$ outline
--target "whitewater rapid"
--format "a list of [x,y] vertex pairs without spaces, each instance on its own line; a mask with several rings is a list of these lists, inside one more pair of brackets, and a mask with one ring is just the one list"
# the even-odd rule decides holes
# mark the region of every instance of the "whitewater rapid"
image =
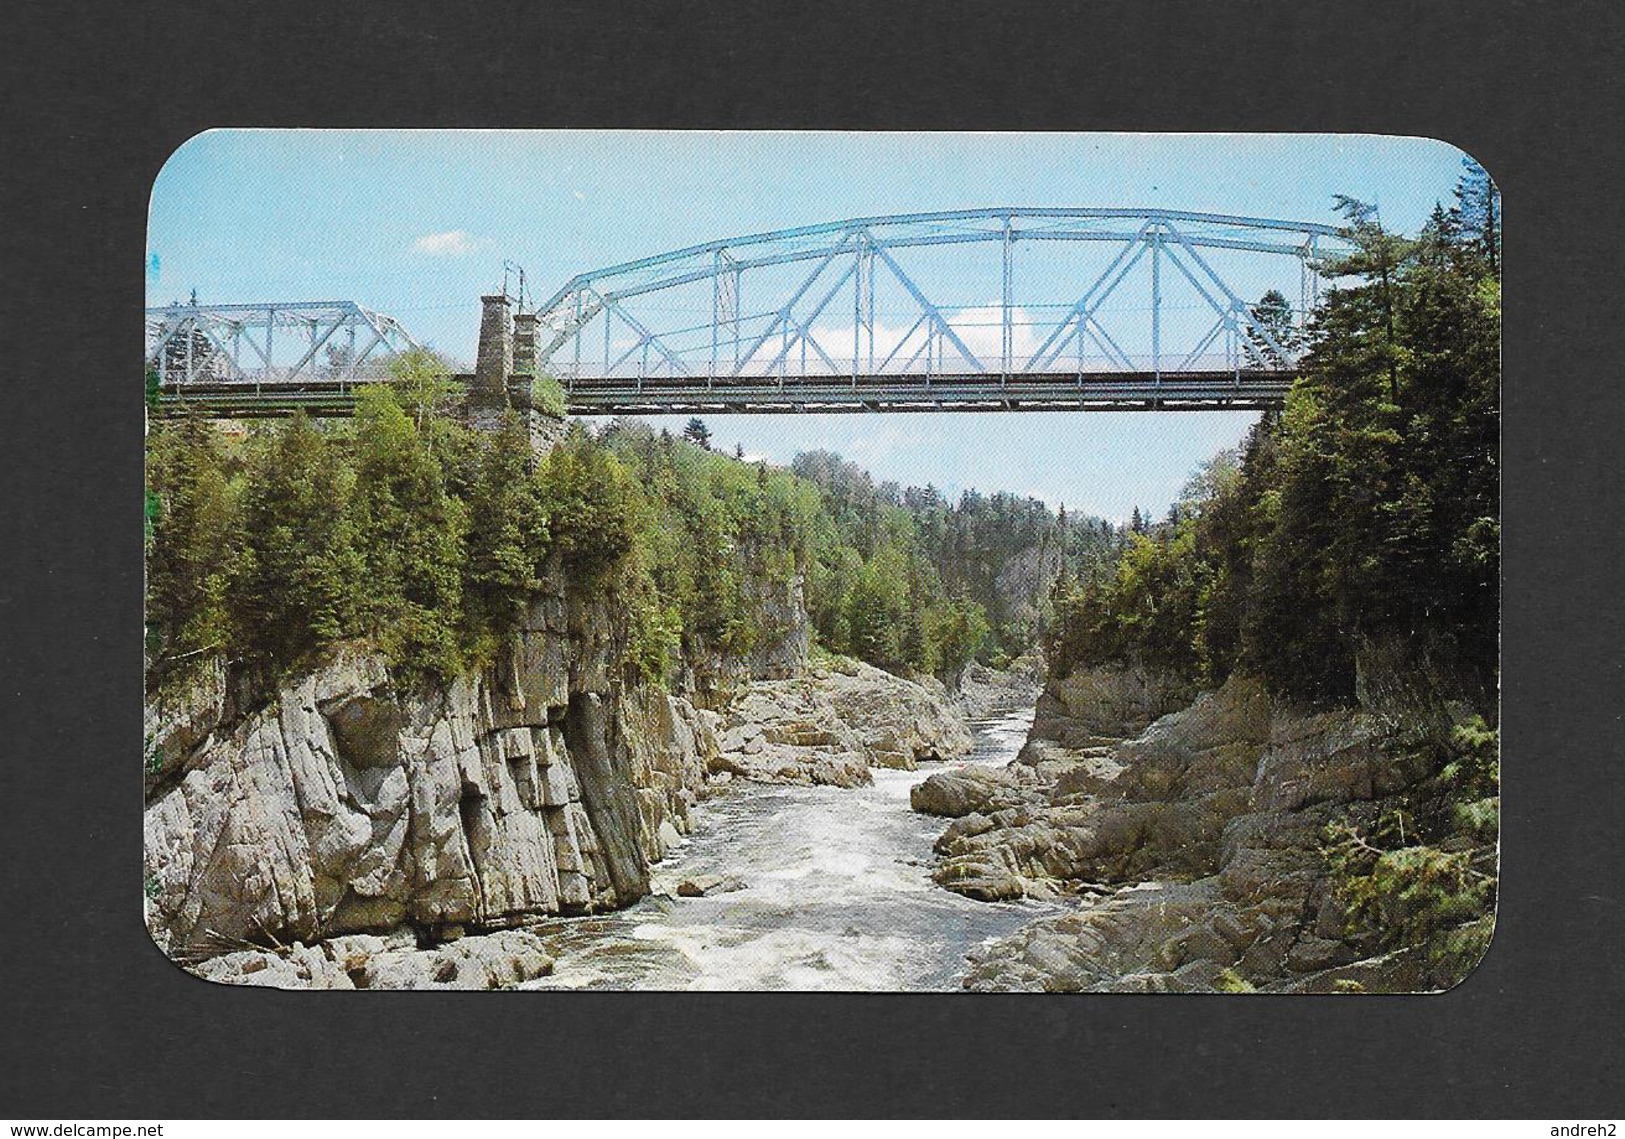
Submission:
[[[909,788],[935,772],[965,765],[1002,766],[1015,757],[1032,725],[1032,708],[975,723],[976,748],[966,760],[925,764],[917,772],[874,769],[872,786],[855,789],[739,784],[698,806],[694,836],[652,871],[652,895],[626,910],[602,917],[552,920],[536,928],[558,960],[551,976],[527,983],[524,988],[675,990],[957,990],[966,952],[1052,911],[1034,902],[991,904],[970,901],[931,882],[932,844],[947,823],[910,810]],[[695,898],[675,897],[680,880],[709,874],[731,876],[744,882],[737,890]]]

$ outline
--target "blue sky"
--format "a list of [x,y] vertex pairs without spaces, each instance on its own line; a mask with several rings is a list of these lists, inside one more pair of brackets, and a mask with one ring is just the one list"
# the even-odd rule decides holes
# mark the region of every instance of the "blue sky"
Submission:
[[[207,132],[184,143],[155,180],[150,211],[146,292],[151,305],[197,295],[213,302],[348,299],[394,315],[419,338],[457,359],[472,360],[481,294],[499,289],[505,258],[526,267],[532,292],[544,297],[577,272],[714,239],[854,216],[991,206],[1144,206],[1332,222],[1331,199],[1338,192],[1377,202],[1388,226],[1414,232],[1437,200],[1450,201],[1462,153],[1443,141],[1375,136],[479,131],[311,131],[231,129]],[[798,450],[825,446],[860,462],[880,477],[947,489],[1011,490],[1120,520],[1135,506],[1163,513],[1197,463],[1239,440],[1254,416],[1235,413],[1059,413],[714,417],[708,420],[718,444],[785,462]]]

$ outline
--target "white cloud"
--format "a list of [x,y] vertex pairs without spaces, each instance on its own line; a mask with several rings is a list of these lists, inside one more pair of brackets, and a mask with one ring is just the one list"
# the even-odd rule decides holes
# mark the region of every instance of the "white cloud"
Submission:
[[[890,325],[879,319],[874,325],[873,361],[877,368],[891,356],[888,372],[901,371],[916,349],[923,348],[925,338],[924,327],[912,329],[909,324]],[[854,342],[853,326],[849,319],[845,324],[830,323],[814,325],[808,330],[814,341],[828,353],[842,372],[850,366]],[[763,365],[772,360],[779,347],[776,338],[770,352],[765,348],[752,363]],[[816,371],[826,366],[809,345],[807,354],[809,370]],[[866,359],[869,349],[869,338],[865,334],[861,342],[860,351]],[[793,368],[799,364],[800,349],[798,345],[792,347]]]
[[884,477],[873,469],[886,461],[929,442],[928,438],[921,430],[896,424],[889,424],[851,439],[843,450],[844,457],[870,469],[878,480]]
[[[1003,351],[1003,318],[1001,305],[989,305],[961,310],[948,318],[948,324],[971,351],[990,367],[997,368]],[[1012,366],[1018,368],[1038,349],[1039,343],[1034,315],[1019,307],[1011,309]]]
[[412,246],[414,251],[431,256],[448,257],[458,257],[466,255],[487,244],[482,240],[473,238],[465,229],[455,229],[448,231],[423,235],[415,239]]
[[[947,312],[946,321],[956,336],[990,369],[998,369],[1003,347],[1002,309],[997,303]],[[895,326],[876,321],[874,347],[876,367],[891,356],[888,372],[900,371],[924,344],[927,329],[900,323]],[[1018,369],[1032,356],[1049,330],[1037,316],[1018,306],[1012,309],[1012,361]],[[829,323],[812,326],[811,333],[843,370],[850,364],[853,339],[852,323]],[[950,343],[941,347],[943,366],[951,370],[969,366]],[[923,357],[914,361],[913,372],[923,372],[926,367]],[[863,352],[868,353],[868,336],[863,337]],[[813,355],[809,350],[809,369],[814,368]]]

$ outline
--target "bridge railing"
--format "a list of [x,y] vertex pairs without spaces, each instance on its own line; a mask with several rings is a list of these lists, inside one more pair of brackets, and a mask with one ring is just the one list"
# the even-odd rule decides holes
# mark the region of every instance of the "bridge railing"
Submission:
[[[160,379],[166,387],[235,386],[255,386],[268,388],[326,385],[341,389],[388,381],[393,377],[392,366],[389,361],[370,362],[356,367],[329,366],[307,367],[296,370],[290,367],[258,368],[232,368],[228,361],[221,363],[207,363],[192,370],[191,375],[179,368]],[[157,372],[156,367],[149,361],[149,368]]]

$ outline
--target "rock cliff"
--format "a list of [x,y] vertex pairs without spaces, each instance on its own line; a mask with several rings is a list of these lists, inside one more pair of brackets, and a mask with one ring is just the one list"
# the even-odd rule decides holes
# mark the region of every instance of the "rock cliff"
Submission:
[[955,706],[968,718],[973,720],[989,718],[1011,710],[1032,707],[1041,696],[1044,688],[1042,677],[1044,665],[1040,654],[1035,651],[1020,657],[1004,670],[996,670],[975,661],[970,662],[960,674],[953,696]]
[[908,680],[861,662],[843,658],[809,669],[798,678],[754,681],[728,706],[717,728],[717,751],[710,761],[714,771],[756,780],[852,786],[870,783],[870,766],[914,770],[920,760],[957,758],[971,751],[973,740],[966,718],[953,708],[943,685],[931,679]]
[[681,838],[716,744],[709,722],[683,697],[611,681],[616,628],[608,605],[566,598],[561,591],[534,604],[512,647],[493,668],[429,692],[401,691],[378,656],[357,645],[340,649],[323,665],[282,685],[266,705],[240,712],[218,671],[177,702],[154,701],[147,711],[151,744],[145,842],[149,924],[160,946],[181,959],[199,958],[232,949],[410,926],[431,941],[472,927],[501,928],[540,914],[587,912],[628,904],[647,892],[647,866]]

